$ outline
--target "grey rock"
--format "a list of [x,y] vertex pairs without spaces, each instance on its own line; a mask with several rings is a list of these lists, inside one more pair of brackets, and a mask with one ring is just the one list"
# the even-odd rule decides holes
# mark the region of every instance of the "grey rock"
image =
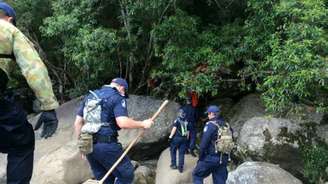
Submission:
[[263,116],[265,113],[265,108],[258,94],[249,94],[241,99],[236,105],[235,104],[229,113],[228,112],[228,117],[232,117],[227,119],[229,120],[228,121],[234,130],[234,135],[235,137],[239,137],[241,128],[245,122],[253,117],[258,116]]
[[302,182],[284,170],[279,167],[279,166],[267,163],[261,162],[246,162],[241,165],[234,171],[229,173],[227,184],[302,184]]
[[75,142],[70,142],[70,143],[51,153],[42,157],[36,166],[35,173],[36,178],[34,178],[33,183],[52,184],[78,184],[83,182],[92,177],[92,173],[87,160],[83,159],[82,158],[80,153]]
[[193,157],[189,155],[185,155],[185,162],[184,169],[183,173],[179,173],[178,170],[172,170],[170,167],[171,160],[170,159],[170,152],[168,147],[167,149],[162,152],[157,164],[156,177],[156,184],[192,184],[192,172],[197,162],[197,158]]
[[238,154],[242,156],[244,160],[267,161],[271,163],[279,164],[281,167],[295,175],[301,177],[302,175],[302,163],[300,151],[299,151],[297,142],[292,142],[292,139],[289,139],[301,128],[297,124],[285,119],[281,119],[265,117],[254,117],[246,122],[242,128],[240,137],[238,139]]
[[140,166],[135,170],[134,175],[134,179],[133,184],[154,184],[155,182],[155,172],[149,168],[145,166]]
[[[153,158],[157,156],[164,150],[167,145],[167,138],[168,138],[172,123],[177,116],[177,113],[179,106],[176,102],[170,102],[163,111],[158,117],[155,121],[154,125],[148,130],[146,130],[143,136],[133,148],[129,154],[133,159],[138,160],[147,160]],[[150,97],[130,95],[129,99],[127,100],[128,106],[129,116],[135,119],[140,120],[151,118],[160,106],[164,100],[160,100]],[[119,131],[119,140],[123,146],[127,146],[138,134],[138,132],[142,130],[132,129],[127,129]]]

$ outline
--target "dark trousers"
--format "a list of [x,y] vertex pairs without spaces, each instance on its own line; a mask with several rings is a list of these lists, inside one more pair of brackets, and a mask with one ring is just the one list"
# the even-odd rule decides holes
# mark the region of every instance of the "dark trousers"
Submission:
[[213,182],[213,184],[225,184],[228,176],[227,166],[225,165],[220,164],[217,162],[198,161],[198,162],[193,172],[193,183],[196,184],[203,184],[203,179],[207,177],[211,174],[212,174]]
[[[102,179],[102,178],[117,160],[121,155],[123,153],[121,145],[117,143],[113,142],[111,143],[98,143],[94,144],[93,152],[87,155],[88,160],[94,175],[98,181]],[[109,177],[105,180],[105,184],[131,184],[133,180],[134,176],[134,168],[131,162],[128,157],[124,157],[124,158]]]
[[34,136],[34,132],[32,127],[27,121],[24,125],[11,131],[6,130],[0,126],[0,152],[8,154],[7,159],[8,160],[7,167],[7,184],[29,184],[30,180],[32,176],[33,167],[34,151],[34,142],[35,144]]
[[183,169],[184,163],[184,158],[185,152],[187,148],[187,138],[183,137],[181,137],[175,136],[172,140],[172,141],[170,145],[171,164],[172,166],[176,166],[176,157],[177,149],[179,152],[179,158],[178,167],[179,169]]
[[197,132],[196,128],[191,128],[189,131],[189,147],[190,151],[194,150],[196,145],[196,140]]

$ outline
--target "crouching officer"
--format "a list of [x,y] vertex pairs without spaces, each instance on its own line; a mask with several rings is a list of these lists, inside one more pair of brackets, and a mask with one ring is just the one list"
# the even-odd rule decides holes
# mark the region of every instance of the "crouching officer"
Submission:
[[174,121],[172,130],[169,137],[170,147],[171,163],[170,167],[173,169],[177,169],[176,161],[176,157],[177,149],[179,152],[179,157],[178,168],[180,173],[184,172],[183,171],[184,165],[184,157],[187,147],[189,132],[189,125],[185,118],[186,117],[186,113],[181,109],[180,108],[178,118]]
[[[211,105],[207,110],[209,120],[206,124],[204,128],[202,137],[200,145],[200,149],[199,160],[193,172],[193,180],[194,184],[203,184],[203,179],[212,174],[214,184],[225,184],[228,174],[227,168],[228,158],[228,154],[222,154],[216,151],[216,143],[218,131],[218,126],[224,126],[224,120],[218,116],[220,111],[218,106]],[[217,125],[213,124],[216,123]]]
[[52,86],[45,66],[29,40],[15,27],[16,17],[14,9],[4,2],[0,2],[0,90],[0,152],[4,153],[8,153],[7,176],[7,184],[28,184],[32,175],[34,151],[34,132],[32,126],[28,123],[26,115],[24,111],[15,101],[12,93],[7,89],[7,84],[12,70],[12,66],[16,63],[41,104],[42,113],[36,127],[39,128],[43,123],[43,129],[41,136],[45,138],[49,137],[56,131],[58,122],[54,109],[58,107],[58,104],[53,93]]
[[[90,91],[90,94],[86,96],[78,111],[74,125],[75,125],[75,132],[79,139],[92,136],[92,142],[89,144],[94,145],[88,151],[84,149],[79,149],[85,154],[93,172],[93,173],[97,180],[100,180],[112,166],[115,162],[122,154],[123,152],[121,144],[117,141],[118,131],[122,128],[132,129],[135,128],[150,128],[153,121],[149,119],[142,121],[138,121],[128,118],[127,105],[126,101],[128,85],[125,79],[119,78],[112,79],[111,85],[104,85],[101,89],[94,91]],[[134,177],[134,169],[132,164],[128,157],[124,157],[124,158],[109,177],[105,181],[106,184],[113,184],[116,178],[116,184],[131,184]],[[83,147],[85,146],[81,145],[79,146]]]

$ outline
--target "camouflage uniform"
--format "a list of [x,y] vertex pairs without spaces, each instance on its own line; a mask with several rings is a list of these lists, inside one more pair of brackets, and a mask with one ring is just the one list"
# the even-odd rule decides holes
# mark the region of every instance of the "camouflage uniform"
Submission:
[[[53,91],[51,82],[46,68],[35,49],[33,48],[32,44],[21,31],[20,31],[13,25],[5,21],[0,20],[0,54],[6,54],[10,55],[13,54],[16,60],[16,62],[27,81],[29,85],[34,92],[37,98],[41,104],[41,110],[50,110],[54,109],[58,107],[58,103],[55,98]],[[10,78],[10,74],[15,66],[15,62],[8,58],[0,58],[0,69],[4,70]]]
[[[57,118],[53,110],[58,107],[58,103],[55,98],[52,88],[51,82],[46,68],[29,40],[15,26],[8,22],[0,19],[0,73],[4,74],[3,77],[7,76],[2,72],[4,71],[9,78],[13,70],[18,65],[23,75],[34,92],[41,105],[41,109],[45,112],[41,113],[41,118],[53,113],[53,119],[56,123],[52,128],[53,132],[57,129]],[[7,184],[28,184],[31,178],[33,169],[34,147],[35,142],[34,137],[34,132],[31,124],[28,123],[26,114],[22,108],[18,105],[16,103],[12,96],[8,95],[3,95],[0,99],[0,152],[8,153],[7,178]],[[12,58],[2,58],[6,56],[12,55]],[[48,132],[47,137],[52,136]],[[44,123],[44,129],[46,127]]]

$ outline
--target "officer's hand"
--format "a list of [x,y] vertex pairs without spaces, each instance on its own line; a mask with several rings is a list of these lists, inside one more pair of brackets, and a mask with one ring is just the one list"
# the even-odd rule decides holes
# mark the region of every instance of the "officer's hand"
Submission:
[[147,129],[151,127],[151,125],[155,122],[153,120],[149,119],[142,121],[143,128]]
[[172,138],[169,137],[168,140],[169,145],[172,141]]
[[41,137],[46,138],[47,138],[53,135],[55,132],[58,126],[58,121],[55,110],[49,110],[51,111],[46,111],[42,112],[38,121],[36,124],[35,129],[33,130],[38,130],[41,126],[43,123],[43,129],[41,133]]

